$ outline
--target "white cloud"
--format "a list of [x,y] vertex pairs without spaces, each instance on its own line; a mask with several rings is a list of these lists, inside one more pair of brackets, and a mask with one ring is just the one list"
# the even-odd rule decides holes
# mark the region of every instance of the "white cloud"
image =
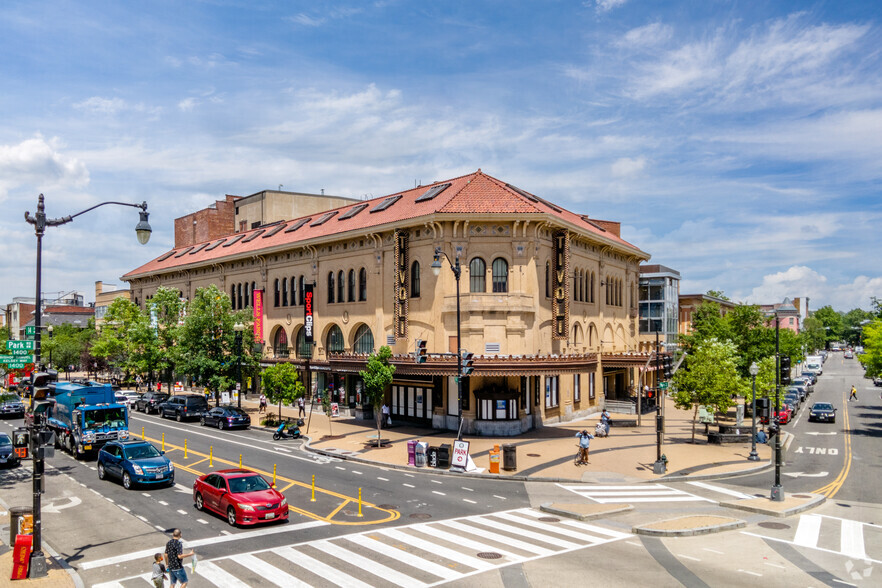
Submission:
[[50,187],[85,187],[89,182],[89,172],[83,162],[60,152],[60,142],[56,139],[45,140],[40,134],[33,138],[14,145],[0,145],[0,198],[5,197],[9,190],[24,185],[37,192],[42,191]]
[[669,40],[673,35],[673,29],[669,26],[657,22],[629,30],[616,44],[618,46],[643,48],[655,46]]
[[120,111],[129,108],[125,101],[120,98],[111,98],[109,99],[95,96],[74,104],[74,108],[95,113],[108,114],[115,114]]
[[186,112],[192,111],[194,107],[198,104],[198,99],[191,97],[186,98],[186,99],[179,101],[177,106],[179,110]]
[[830,304],[841,311],[859,307],[866,309],[871,308],[871,297],[880,295],[882,291],[882,276],[875,277],[859,275],[850,283],[834,282],[810,267],[796,265],[783,271],[763,276],[761,284],[751,290],[745,301],[754,304],[779,302],[786,298],[809,296],[811,310]]
[[595,0],[596,7],[598,12],[608,12],[625,4],[628,0]]
[[312,17],[304,13],[300,13],[296,15],[288,18],[289,21],[305,26],[313,27],[317,27],[321,25],[325,22],[326,18]]
[[618,159],[612,164],[611,169],[613,175],[619,177],[627,177],[635,175],[642,171],[646,165],[646,158],[642,156],[635,158],[624,157]]

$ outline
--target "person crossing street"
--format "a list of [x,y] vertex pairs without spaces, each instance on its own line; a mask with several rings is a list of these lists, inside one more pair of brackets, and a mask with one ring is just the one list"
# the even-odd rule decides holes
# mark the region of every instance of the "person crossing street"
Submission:
[[850,392],[849,401],[853,400],[857,402],[857,391],[855,386],[853,385]]

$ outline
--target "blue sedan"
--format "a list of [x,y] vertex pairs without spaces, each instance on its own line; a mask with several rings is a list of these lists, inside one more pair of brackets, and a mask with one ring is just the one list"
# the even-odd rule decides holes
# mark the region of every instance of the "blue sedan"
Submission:
[[138,440],[127,440],[110,442],[103,446],[98,455],[98,477],[103,480],[110,476],[121,479],[124,487],[129,490],[136,484],[164,484],[174,486],[174,466],[166,456],[149,442]]

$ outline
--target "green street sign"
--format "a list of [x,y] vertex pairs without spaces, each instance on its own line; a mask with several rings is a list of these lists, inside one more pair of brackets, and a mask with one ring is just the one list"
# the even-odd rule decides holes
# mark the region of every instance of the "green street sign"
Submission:
[[25,329],[25,335],[28,336],[34,336],[36,332],[36,327],[34,326],[26,326]]
[[12,363],[6,364],[7,369],[23,369],[25,368],[27,364],[23,362],[18,362],[20,363]]
[[7,340],[6,345],[6,350],[33,350],[35,346],[35,341],[17,340]]
[[34,363],[34,355],[4,355],[0,357],[0,363],[18,363],[22,362],[29,363]]
[[0,355],[0,363],[18,362],[19,360],[16,356],[10,355]]
[[668,387],[668,382],[660,382],[659,385],[659,389],[664,390],[666,390]]
[[10,349],[12,350],[8,350],[12,356],[25,356],[32,355],[33,351],[33,349]]

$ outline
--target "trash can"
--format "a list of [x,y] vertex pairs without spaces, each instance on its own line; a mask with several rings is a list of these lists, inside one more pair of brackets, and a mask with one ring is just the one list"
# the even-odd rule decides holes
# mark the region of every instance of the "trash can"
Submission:
[[418,441],[416,440],[410,440],[407,442],[408,460],[407,465],[415,465],[415,458],[416,448]]
[[425,467],[427,462],[427,455],[428,443],[424,442],[417,442],[415,449],[415,467]]
[[427,463],[428,467],[438,468],[439,447],[434,446],[429,446],[427,454]]
[[33,534],[33,511],[31,507],[12,507],[9,509],[10,523],[10,540],[8,545],[13,546],[15,543],[16,535],[20,534],[25,535],[29,535]]
[[438,468],[445,469],[449,469],[451,460],[451,444],[441,444],[438,448]]
[[516,454],[516,444],[503,444],[503,464],[502,469],[506,471],[517,471]]

